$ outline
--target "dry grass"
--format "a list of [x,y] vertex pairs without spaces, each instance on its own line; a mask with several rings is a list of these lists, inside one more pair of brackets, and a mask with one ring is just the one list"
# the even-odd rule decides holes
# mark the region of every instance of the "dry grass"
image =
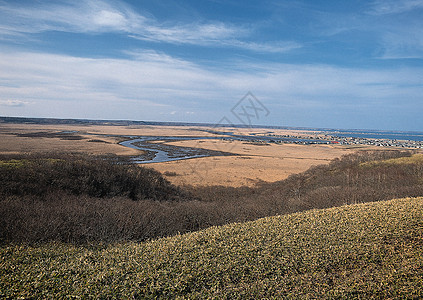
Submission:
[[[127,156],[132,156],[139,155],[141,151],[118,145],[122,138],[111,136],[108,135],[124,136],[122,135],[171,136],[180,136],[195,135],[204,136],[211,135],[203,131],[197,131],[195,127],[191,128],[168,126],[123,126],[91,125],[51,125],[29,124],[5,124],[0,123],[0,154],[21,153],[29,153],[50,152],[54,151],[64,153],[86,153],[98,155],[111,154]],[[36,135],[32,137],[16,136],[16,134],[25,135],[33,135],[41,132],[49,134],[56,134],[64,131],[66,132],[73,131],[77,131],[82,140],[64,140],[59,138],[46,138],[41,136],[37,137]],[[95,143],[92,140],[104,141]]]
[[312,299],[332,298],[341,299],[417,299],[423,296],[423,198],[414,198],[347,206],[261,219],[253,222],[215,227],[199,232],[142,243],[127,243],[104,246],[80,247],[57,243],[46,244],[36,247],[9,245],[0,248],[0,298],[66,298],[71,297],[94,298],[157,298],[161,299],[178,298],[251,299],[265,298]]
[[[125,147],[117,144],[121,141],[119,138],[111,137],[86,135],[81,134],[82,139],[78,140],[65,140],[58,137],[57,138],[33,137],[18,137],[9,133],[0,132],[0,154],[38,153],[60,152],[63,153],[85,153],[97,155],[112,154],[127,156],[139,155],[141,151]],[[94,138],[103,141],[102,143],[89,142]],[[54,130],[50,133],[55,133],[60,131]]]
[[153,164],[150,166],[161,172],[176,172],[182,176],[166,178],[176,185],[212,186],[217,185],[235,187],[248,186],[252,187],[262,182],[273,182],[282,180],[293,174],[303,172],[313,166],[329,163],[333,159],[357,151],[346,147],[326,145],[301,145],[289,144],[261,146],[237,141],[186,141],[170,143],[174,145],[193,147],[199,147],[212,150],[217,150],[239,154],[235,156],[211,157],[180,161]]
[[413,156],[397,158],[395,158],[384,160],[378,161],[366,162],[361,164],[362,167],[368,167],[384,166],[392,165],[390,166],[409,164],[407,165],[414,164],[419,165],[423,165],[423,154],[414,154]]
[[[167,172],[171,174],[176,173],[181,176],[170,176],[166,179],[177,185],[191,184],[203,186],[220,185],[236,187],[245,186],[253,186],[263,181],[272,182],[285,179],[290,175],[302,172],[312,166],[327,163],[334,158],[357,151],[348,147],[316,145],[272,145],[265,147],[249,143],[214,140],[216,141],[187,141],[171,144],[189,146],[235,153],[241,155],[234,157],[212,157],[148,165],[163,173]],[[200,127],[144,126],[101,126],[16,124],[0,124],[0,154],[21,153],[45,153],[54,151],[64,153],[87,153],[96,155],[113,154],[123,156],[134,156],[139,155],[140,151],[117,145],[122,139],[118,137],[111,137],[106,135],[186,136],[213,136],[213,134],[203,131],[212,128]],[[51,134],[63,131],[78,131],[78,135],[83,138],[79,140],[66,140],[57,138],[37,136],[31,137],[16,136],[15,134],[25,135],[43,132]],[[263,134],[269,131],[264,129],[234,129],[239,134],[259,133]],[[301,134],[301,131],[271,130],[279,134]],[[214,128],[213,130],[228,131],[228,128]],[[104,142],[91,142],[96,140]]]

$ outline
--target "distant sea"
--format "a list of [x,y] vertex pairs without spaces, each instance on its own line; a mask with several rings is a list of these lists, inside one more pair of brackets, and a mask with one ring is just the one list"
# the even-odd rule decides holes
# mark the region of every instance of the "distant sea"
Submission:
[[333,136],[342,137],[353,137],[360,138],[379,139],[400,140],[419,141],[423,141],[423,132],[417,131],[400,131],[378,130],[354,129],[347,129],[325,128],[300,127],[280,126],[257,126],[257,128],[285,129],[290,130],[297,130],[306,131],[319,132]]
[[[258,125],[254,126],[242,125],[231,125],[219,124],[219,126],[226,127],[249,128],[287,129],[310,131],[317,131],[334,136],[343,137],[351,137],[377,139],[405,140],[418,141],[423,141],[423,132],[411,131],[393,131],[371,130],[362,130],[350,129],[348,130],[299,127],[279,126],[262,126]],[[143,125],[172,126],[183,126],[216,127],[216,124],[210,123],[195,123],[173,122],[136,121],[126,120],[100,120],[78,119],[65,119],[43,118],[6,117],[0,116],[0,123],[13,123],[36,124],[59,124],[100,125],[114,125],[118,126]],[[229,134],[233,134],[232,132],[228,132]]]
[[381,139],[400,140],[423,141],[423,132],[417,132],[395,131],[389,131],[367,130],[323,130],[324,132],[334,136],[343,137],[355,137],[360,138]]

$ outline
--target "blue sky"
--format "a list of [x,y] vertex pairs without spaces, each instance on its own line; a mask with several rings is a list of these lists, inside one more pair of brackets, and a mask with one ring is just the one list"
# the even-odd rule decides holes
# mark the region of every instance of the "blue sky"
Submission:
[[239,123],[230,109],[250,90],[269,112],[252,121],[257,124],[270,125],[336,128],[357,128],[423,131],[423,0],[325,1],[321,0],[299,1],[249,1],[219,0],[175,1],[166,0],[144,1],[87,0],[83,1],[0,1],[0,115],[9,116],[105,119],[119,119],[215,123],[225,117],[230,122]]

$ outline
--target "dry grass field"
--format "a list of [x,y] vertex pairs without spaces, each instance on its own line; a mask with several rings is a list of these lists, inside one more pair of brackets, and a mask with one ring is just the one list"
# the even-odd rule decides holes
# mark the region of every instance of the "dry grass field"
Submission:
[[201,147],[206,149],[217,150],[239,154],[235,156],[226,156],[199,158],[197,159],[153,164],[152,167],[166,175],[168,171],[175,176],[165,176],[173,183],[179,185],[187,184],[198,185],[219,185],[236,187],[243,186],[253,186],[262,181],[273,182],[285,179],[290,175],[302,172],[308,169],[312,166],[329,163],[334,158],[353,152],[350,148],[328,145],[306,145],[284,144],[256,145],[239,141],[229,141],[214,140],[210,141],[185,141],[170,143],[174,145],[193,147]]
[[[231,156],[210,157],[163,163],[159,163],[144,165],[155,169],[164,174],[168,180],[177,185],[219,185],[236,187],[243,186],[253,186],[261,181],[270,182],[282,180],[293,174],[302,172],[314,165],[324,164],[337,157],[354,152],[355,148],[331,145],[259,145],[237,141],[206,140],[194,140],[169,143],[175,145],[193,147],[230,152],[238,155]],[[96,155],[113,154],[124,156],[140,155],[140,151],[119,145],[122,135],[167,136],[214,136],[204,130],[212,128],[199,127],[147,126],[53,125],[25,124],[0,124],[0,154],[23,153],[44,153],[49,152],[72,153],[87,153]],[[51,136],[58,133],[75,131],[79,139],[67,139]],[[267,133],[266,129],[235,129],[238,134],[259,133]],[[278,134],[294,134],[284,130],[272,130]],[[214,130],[228,131],[228,127]],[[296,131],[295,134],[301,134],[301,131]]]
[[[139,151],[118,145],[119,138],[105,136],[102,134],[114,134],[112,126],[106,126],[100,130],[94,126],[48,125],[4,124],[0,124],[0,154],[23,153],[43,153],[50,152],[73,153],[75,152],[99,155],[111,153],[118,155],[137,155]],[[58,133],[65,131],[78,131],[81,139],[75,140],[68,140],[57,137],[44,137],[40,134],[40,136],[21,136],[41,133],[52,134]],[[88,142],[92,140],[96,140],[96,142]],[[106,130],[110,127],[111,130]]]

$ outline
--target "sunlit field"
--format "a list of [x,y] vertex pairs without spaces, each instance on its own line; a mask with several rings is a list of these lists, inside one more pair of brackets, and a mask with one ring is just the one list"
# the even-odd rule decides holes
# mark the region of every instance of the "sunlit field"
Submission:
[[201,231],[142,243],[100,244],[88,246],[77,246],[59,243],[50,243],[36,247],[13,245],[6,245],[1,248],[1,297],[50,298],[74,297],[115,298],[257,298],[261,297],[296,298],[417,298],[423,297],[423,198],[409,198],[383,202],[354,205],[322,210],[314,210],[282,216],[264,218],[253,222],[231,224],[220,227],[214,227]]

